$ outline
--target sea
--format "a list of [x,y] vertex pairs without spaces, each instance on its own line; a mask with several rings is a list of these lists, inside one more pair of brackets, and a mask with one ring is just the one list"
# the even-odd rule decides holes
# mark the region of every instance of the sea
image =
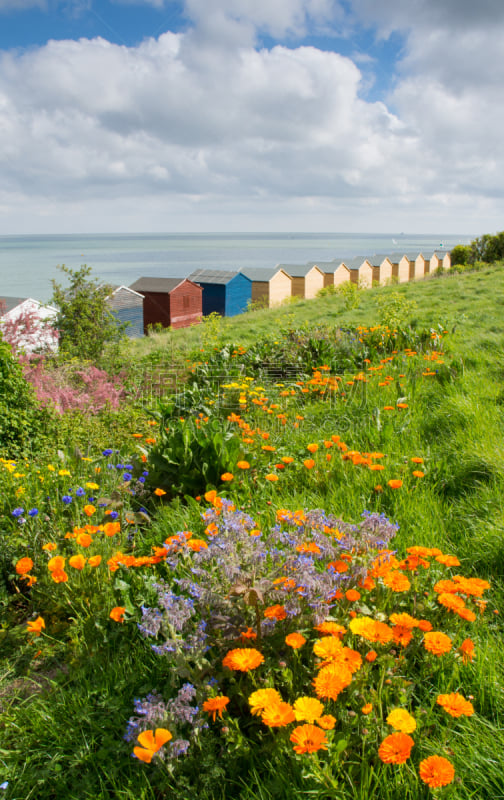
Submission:
[[389,234],[351,233],[207,233],[179,234],[175,233],[31,235],[0,235],[0,297],[30,297],[45,303],[52,297],[52,279],[63,285],[68,281],[57,265],[76,269],[85,264],[92,269],[91,276],[97,280],[114,286],[131,284],[141,277],[188,277],[195,269],[205,268],[235,270],[254,267],[271,268],[279,264],[303,264],[309,261],[328,261],[378,253],[443,250],[449,250],[457,244],[468,244],[475,236],[411,235],[402,232]]

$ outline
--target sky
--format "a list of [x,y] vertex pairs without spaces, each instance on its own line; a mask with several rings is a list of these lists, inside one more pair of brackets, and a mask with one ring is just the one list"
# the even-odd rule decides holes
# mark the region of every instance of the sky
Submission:
[[504,230],[504,0],[131,0],[0,0],[0,234],[143,232],[393,232],[477,235]]

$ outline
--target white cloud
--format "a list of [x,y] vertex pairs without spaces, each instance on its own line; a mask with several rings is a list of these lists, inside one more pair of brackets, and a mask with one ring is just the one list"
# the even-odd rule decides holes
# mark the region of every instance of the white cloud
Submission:
[[[300,34],[310,25],[338,22],[339,6],[328,0],[207,0],[186,0],[194,25],[185,33],[167,33],[133,47],[114,45],[103,39],[52,42],[23,54],[15,52],[0,54],[0,233],[15,220],[42,218],[87,230],[136,229],[199,229],[220,218],[220,230],[246,228],[303,227],[303,214],[313,229],[397,228],[423,230],[444,224],[456,232],[458,220],[467,219],[473,224],[478,213],[492,221],[503,211],[504,161],[500,135],[504,122],[504,110],[499,100],[504,73],[504,43],[500,27],[470,26],[471,12],[467,6],[467,27],[459,25],[457,35],[448,36],[445,26],[456,2],[412,2],[407,16],[398,0],[354,0],[355,7],[370,25],[379,10],[382,32],[404,26],[406,43],[393,94],[383,103],[362,100],[363,77],[354,60],[310,47],[256,49],[258,29],[275,35]],[[492,59],[477,58],[482,51],[495,53]],[[418,28],[406,30],[413,20]]]

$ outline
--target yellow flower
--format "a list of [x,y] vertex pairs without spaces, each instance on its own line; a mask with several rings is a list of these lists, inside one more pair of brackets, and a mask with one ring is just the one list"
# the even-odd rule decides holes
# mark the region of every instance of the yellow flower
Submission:
[[412,732],[416,729],[416,722],[406,709],[397,708],[392,710],[388,715],[386,720],[389,725],[396,730],[408,734]]
[[296,721],[305,721],[313,724],[317,719],[323,715],[324,709],[324,705],[316,698],[304,696],[296,700],[294,704],[294,712]]

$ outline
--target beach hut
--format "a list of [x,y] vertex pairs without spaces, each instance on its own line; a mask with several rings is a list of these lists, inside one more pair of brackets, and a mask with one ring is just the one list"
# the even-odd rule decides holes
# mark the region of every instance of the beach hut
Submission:
[[409,262],[409,280],[415,280],[424,277],[426,270],[426,260],[423,254],[415,251],[416,252],[408,252],[405,254]]
[[449,270],[451,267],[451,254],[449,251],[441,250],[436,250],[435,253],[438,258],[441,262],[443,269]]
[[141,277],[128,288],[143,296],[143,327],[146,334],[149,326],[159,324],[164,327],[181,328],[200,322],[202,314],[202,289],[191,280],[179,278],[159,278]]
[[373,270],[373,283],[377,283],[383,285],[391,281],[393,273],[393,264],[387,256],[379,254],[375,254],[367,259],[372,266]]
[[393,270],[393,276],[397,281],[399,283],[408,282],[410,279],[410,263],[408,257],[403,253],[392,253],[387,255],[392,264]]
[[279,305],[291,297],[292,287],[292,278],[282,269],[274,268],[270,269],[264,268],[245,268],[240,271],[252,281],[251,296],[252,303],[260,303],[267,307],[271,307]]
[[233,316],[245,312],[249,302],[252,298],[252,281],[245,274],[241,272],[212,269],[199,269],[190,274],[189,279],[203,288],[202,308],[204,317],[213,312],[226,316]]
[[[56,352],[58,348],[58,334],[55,326],[58,309],[31,298],[25,298],[6,296],[0,296],[0,332],[3,327],[11,330],[16,347],[23,350],[27,353],[31,353],[43,350]],[[19,322],[19,327],[15,325]]]
[[129,323],[125,330],[126,335],[131,338],[141,338],[144,334],[144,312],[143,308],[144,296],[138,292],[123,285],[115,288],[113,292],[106,299],[109,307],[119,323]]
[[324,288],[331,286],[338,286],[345,282],[350,281],[350,271],[343,261],[342,259],[334,259],[329,262],[308,262],[311,266],[316,266],[324,273]]
[[350,271],[350,278],[351,282],[358,284],[363,288],[371,288],[373,280],[373,267],[368,259],[359,256],[354,258],[345,260],[344,263]]
[[318,266],[309,263],[304,265],[284,264],[277,265],[277,269],[281,269],[287,273],[292,279],[292,295],[306,299],[311,299],[315,297],[320,289],[324,288],[324,274]]

